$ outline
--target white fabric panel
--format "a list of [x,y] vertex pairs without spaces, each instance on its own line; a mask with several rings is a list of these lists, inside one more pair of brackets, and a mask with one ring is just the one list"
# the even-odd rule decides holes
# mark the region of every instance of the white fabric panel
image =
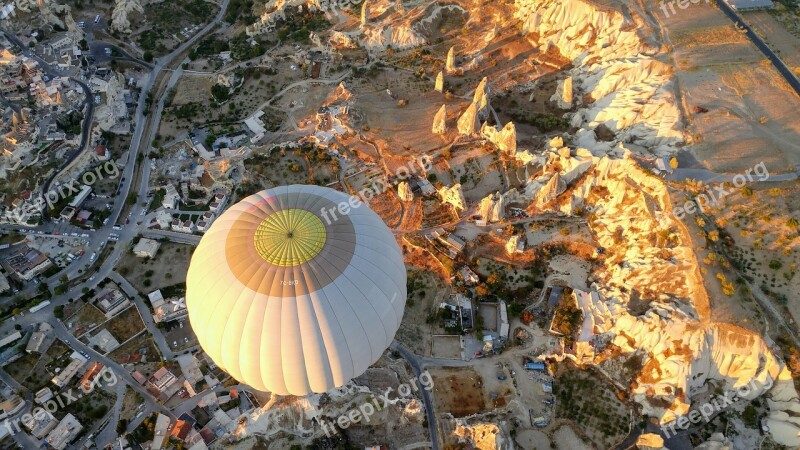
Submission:
[[[305,395],[312,392],[323,392],[340,386],[362,373],[379,358],[392,341],[402,318],[406,297],[406,273],[402,255],[393,235],[380,218],[364,203],[347,214],[326,224],[327,232],[324,251],[306,263],[289,267],[277,267],[262,259],[237,259],[235,255],[253,254],[254,240],[239,228],[235,236],[228,232],[238,223],[258,224],[274,211],[299,208],[319,215],[322,206],[349,202],[349,195],[328,188],[294,185],[260,192],[232,206],[215,221],[194,252],[187,277],[187,304],[190,320],[202,347],[217,364],[238,380],[260,390],[281,394]],[[282,280],[297,280],[299,284],[278,284]]]

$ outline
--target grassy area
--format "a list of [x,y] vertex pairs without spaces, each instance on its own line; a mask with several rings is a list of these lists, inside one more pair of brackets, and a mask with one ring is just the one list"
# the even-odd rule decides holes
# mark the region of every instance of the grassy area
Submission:
[[145,333],[137,337],[110,353],[108,357],[122,363],[126,363],[125,359],[131,355],[142,354],[142,362],[160,362],[162,358],[151,336]]
[[122,259],[116,270],[122,275],[140,292],[145,293],[179,282],[185,281],[185,276],[194,247],[193,246],[168,242],[163,242],[155,258],[139,258],[128,251]]
[[129,339],[144,329],[144,324],[136,306],[133,305],[108,322],[107,327],[109,331],[119,342],[123,342]]
[[629,409],[608,386],[590,374],[570,367],[560,370],[554,382],[554,393],[556,397],[556,417],[571,420],[577,424],[592,441],[595,447],[602,448],[610,448],[619,442],[629,432]]
[[24,239],[24,235],[16,232],[7,232],[9,233],[0,234],[0,245],[7,244],[11,245],[16,243]]
[[155,191],[153,198],[148,209],[148,213],[149,213],[160,207],[166,194],[165,190],[160,188]]
[[113,406],[115,397],[114,395],[101,389],[94,389],[89,394],[81,396],[77,401],[68,404],[63,408],[64,412],[73,414],[82,424],[89,424],[103,418]]
[[85,303],[75,314],[65,319],[64,322],[68,326],[71,333],[76,336],[79,336],[96,326],[104,323],[106,319],[104,314],[97,308],[93,305]]

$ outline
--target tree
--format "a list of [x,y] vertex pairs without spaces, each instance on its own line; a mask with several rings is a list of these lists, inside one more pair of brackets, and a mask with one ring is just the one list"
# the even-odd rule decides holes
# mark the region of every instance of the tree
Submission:
[[230,96],[228,87],[220,84],[214,84],[211,89],[211,93],[215,101],[220,103],[224,102],[228,100]]
[[148,62],[152,62],[153,60],[153,54],[148,50],[144,52],[143,57],[144,61]]
[[669,165],[672,170],[673,170],[677,169],[679,164],[677,159],[676,157],[672,157],[669,162]]

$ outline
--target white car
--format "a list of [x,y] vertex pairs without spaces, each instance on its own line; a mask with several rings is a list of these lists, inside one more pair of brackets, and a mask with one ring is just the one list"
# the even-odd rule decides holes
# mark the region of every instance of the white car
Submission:
[[173,346],[176,347],[177,347],[178,343],[177,345],[177,341],[173,341]]

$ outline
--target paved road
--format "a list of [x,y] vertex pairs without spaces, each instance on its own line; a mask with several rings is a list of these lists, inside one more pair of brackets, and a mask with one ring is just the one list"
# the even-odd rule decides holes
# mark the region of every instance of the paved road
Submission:
[[714,0],[715,4],[719,7],[721,11],[729,17],[739,29],[744,29],[746,35],[767,58],[768,58],[778,71],[794,90],[797,95],[800,96],[800,80],[791,70],[750,27],[726,1],[722,0]]
[[200,242],[201,236],[197,235],[163,230],[147,229],[142,232],[142,236],[149,238],[156,239],[165,238],[173,242],[196,245]]
[[90,49],[92,54],[95,55],[102,52],[103,56],[105,56],[105,48],[110,48],[123,56],[112,56],[108,58],[119,61],[127,61],[144,67],[150,70],[153,70],[153,65],[134,57],[118,46],[114,44],[102,41],[94,41],[90,43]]
[[[85,254],[59,273],[49,278],[46,282],[50,290],[59,285],[61,276],[65,275],[72,280],[82,275],[94,265],[99,264],[92,278],[75,286],[67,295],[53,296],[51,304],[35,313],[28,313],[18,316],[15,321],[7,321],[0,326],[0,336],[9,333],[16,324],[27,326],[41,322],[48,322],[53,325],[56,336],[74,349],[81,350],[113,370],[118,377],[143,396],[147,411],[158,411],[171,417],[175,417],[169,410],[155,401],[152,396],[131,377],[127,369],[80,342],[69,334],[63,323],[53,319],[53,311],[56,306],[63,305],[73,296],[85,288],[92,289],[103,279],[114,275],[113,268],[140,230],[135,221],[145,202],[148,189],[150,164],[145,164],[137,194],[137,201],[127,218],[120,218],[127,197],[132,188],[138,155],[146,149],[150,140],[143,140],[144,131],[149,128],[152,134],[156,132],[157,126],[153,116],[146,118],[144,112],[148,93],[152,90],[159,73],[177,57],[220,22],[229,4],[229,0],[223,0],[218,14],[208,25],[169,54],[158,59],[142,89],[136,112],[136,126],[126,164],[121,175],[120,191],[113,203],[112,213],[107,224],[90,234],[89,241]],[[98,255],[109,241],[109,236],[113,231],[121,236],[108,258],[101,262],[90,261],[90,255],[95,251]],[[93,106],[90,94],[87,115],[88,120],[84,120],[84,130],[88,130],[92,120]],[[35,229],[50,232],[56,225],[49,223]],[[149,308],[136,302],[143,316],[149,316]],[[148,415],[144,414],[128,427],[130,431]],[[15,36],[5,33],[11,41],[20,44]],[[160,349],[163,344],[163,337],[160,332],[155,332],[154,338],[161,336]],[[119,222],[129,222],[115,230],[114,225]],[[21,226],[2,226],[6,229],[17,229]],[[116,422],[108,424],[108,428],[116,429]],[[103,435],[106,439],[112,435],[104,430]],[[85,84],[74,80],[90,93]],[[88,145],[85,138],[80,148]],[[20,45],[24,53],[30,50]],[[171,356],[172,352],[167,349],[166,355]],[[153,115],[160,116],[160,109]],[[26,448],[36,448],[27,444]]]
[[[432,400],[428,389],[421,389],[426,412],[431,448],[434,450],[439,450],[438,425]],[[419,377],[422,372],[423,368],[417,356],[395,341],[393,341],[389,348],[398,352],[411,366],[416,376]]]

